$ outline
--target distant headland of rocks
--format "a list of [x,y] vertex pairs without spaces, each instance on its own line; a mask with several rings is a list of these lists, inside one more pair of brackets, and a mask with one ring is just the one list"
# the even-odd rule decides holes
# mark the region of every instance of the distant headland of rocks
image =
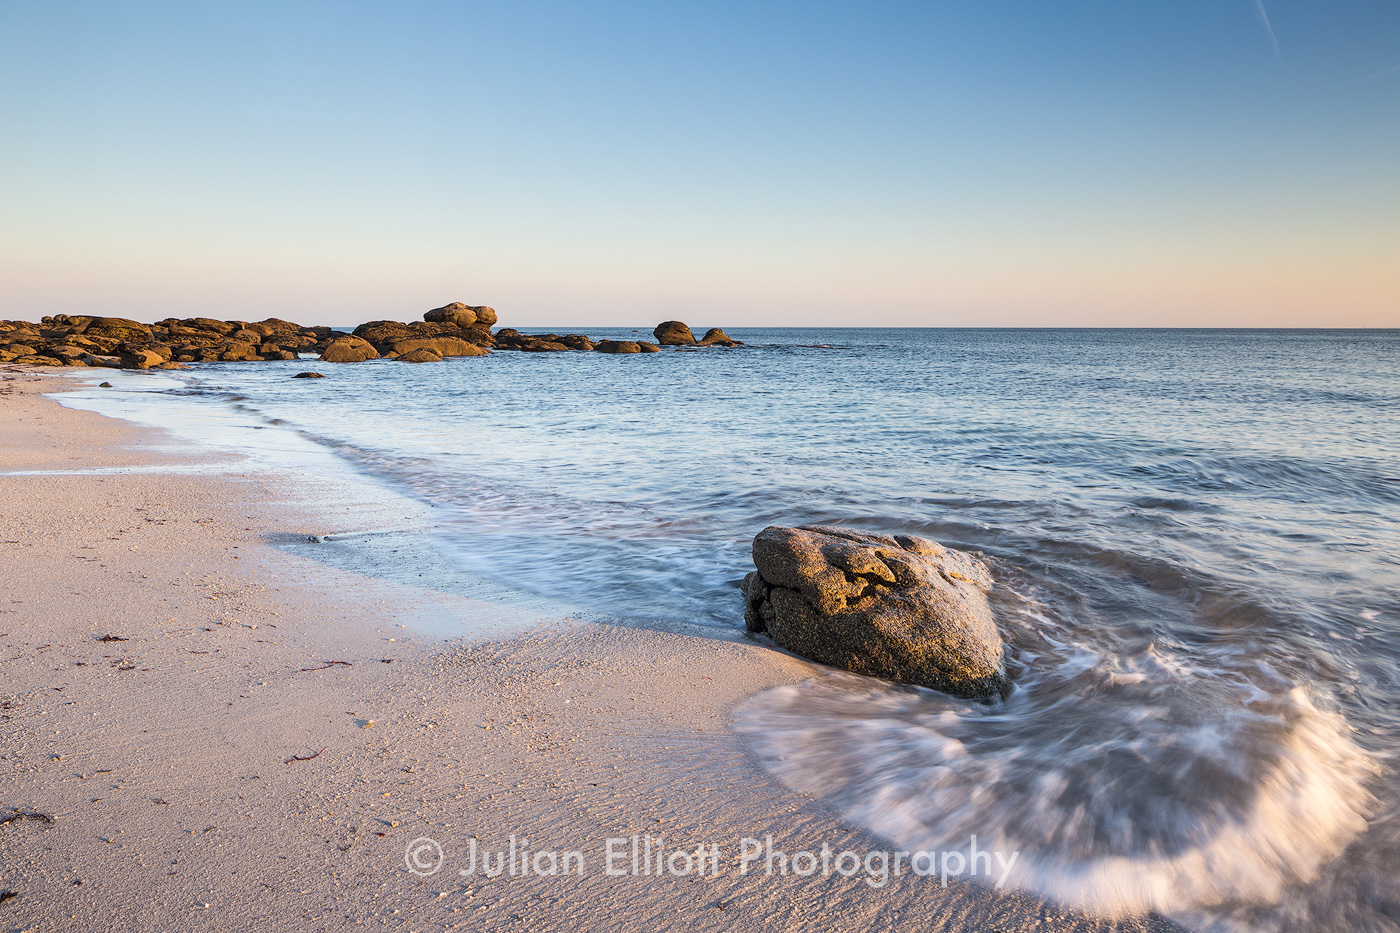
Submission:
[[582,334],[523,334],[509,327],[491,331],[499,319],[493,308],[456,302],[423,313],[423,320],[409,323],[385,320],[366,322],[349,333],[327,327],[308,327],[272,317],[259,322],[217,320],[209,318],[165,319],[148,325],[124,318],[71,315],[44,317],[38,324],[22,321],[0,321],[0,362],[47,366],[80,366],[137,369],[180,369],[190,363],[295,360],[314,352],[322,362],[349,363],[385,358],[412,363],[436,362],[448,357],[485,356],[494,350],[533,352],[593,351],[616,354],[660,352],[661,348],[690,349],[743,346],[718,328],[711,328],[698,340],[686,323],[666,320],[652,331],[656,342],[602,339],[595,341]]

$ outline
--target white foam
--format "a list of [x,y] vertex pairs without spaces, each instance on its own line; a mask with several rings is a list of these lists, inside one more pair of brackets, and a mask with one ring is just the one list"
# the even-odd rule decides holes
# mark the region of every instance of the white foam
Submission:
[[[1020,853],[1007,884],[1091,913],[1115,918],[1156,912],[1175,915],[1220,904],[1272,904],[1289,885],[1309,882],[1364,829],[1372,799],[1364,784],[1375,772],[1340,715],[1316,705],[1306,689],[1298,686],[1261,703],[1215,709],[1200,724],[1181,730],[1179,707],[1126,718],[1122,729],[1095,728],[1095,742],[1063,734],[1073,707],[1028,703],[1018,710],[988,708],[840,674],[762,693],[739,711],[736,723],[769,768],[791,788],[828,798],[848,818],[910,851],[948,849],[975,833],[981,847]],[[1127,780],[1114,767],[1134,758],[1141,767]],[[1026,720],[1007,729],[1008,717]],[[1219,702],[1219,691],[1202,701]]]

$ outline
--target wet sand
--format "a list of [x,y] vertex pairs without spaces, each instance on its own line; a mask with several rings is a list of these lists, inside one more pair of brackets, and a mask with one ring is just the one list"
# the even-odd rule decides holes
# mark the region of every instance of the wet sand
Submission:
[[[417,586],[349,570],[275,544],[354,525],[335,502],[310,504],[298,478],[239,472],[238,461],[41,397],[70,384],[61,379],[0,366],[0,893],[0,930],[486,929],[563,930],[1127,930],[1172,928],[1163,921],[1094,922],[1016,893],[905,873],[876,887],[874,874],[769,872],[762,857],[741,873],[741,840],[772,837],[775,850],[883,852],[894,848],[839,821],[821,802],[787,790],[758,766],[729,727],[734,706],[765,688],[814,676],[814,666],[744,639],[609,625],[474,599],[433,585],[448,572],[426,564]],[[529,861],[519,851],[581,853],[582,874],[483,874],[482,856],[511,848]],[[629,856],[634,835],[643,852],[703,851],[689,874],[649,873]],[[607,839],[622,856],[607,874]]]

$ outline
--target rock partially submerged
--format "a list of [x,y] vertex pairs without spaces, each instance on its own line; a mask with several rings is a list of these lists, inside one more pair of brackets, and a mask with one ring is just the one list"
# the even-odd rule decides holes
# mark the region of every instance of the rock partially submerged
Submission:
[[985,564],[971,556],[916,536],[893,536],[829,526],[775,527],[764,528],[753,540],[754,571],[744,579],[746,626],[751,633],[766,633],[776,644],[810,659],[865,675],[927,687],[964,697],[985,697],[1000,694],[1006,685],[1002,640],[985,593],[993,583]]
[[698,341],[698,345],[708,346],[715,345],[728,347],[741,346],[742,342],[736,340],[730,337],[720,328],[709,328],[702,339]]
[[664,321],[654,329],[653,334],[660,345],[665,346],[686,346],[695,344],[696,340],[690,328],[681,321]]

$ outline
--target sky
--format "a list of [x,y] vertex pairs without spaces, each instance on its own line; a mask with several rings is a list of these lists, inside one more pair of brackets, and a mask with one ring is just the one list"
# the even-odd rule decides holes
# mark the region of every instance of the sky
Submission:
[[409,320],[451,300],[496,307],[503,326],[641,326],[676,317],[697,326],[1234,326],[1400,327],[1400,4],[1390,0],[1176,0],[1170,3],[1022,0],[654,2],[91,2],[0,0],[0,319],[86,313],[154,319],[196,316],[340,325],[381,318]]

